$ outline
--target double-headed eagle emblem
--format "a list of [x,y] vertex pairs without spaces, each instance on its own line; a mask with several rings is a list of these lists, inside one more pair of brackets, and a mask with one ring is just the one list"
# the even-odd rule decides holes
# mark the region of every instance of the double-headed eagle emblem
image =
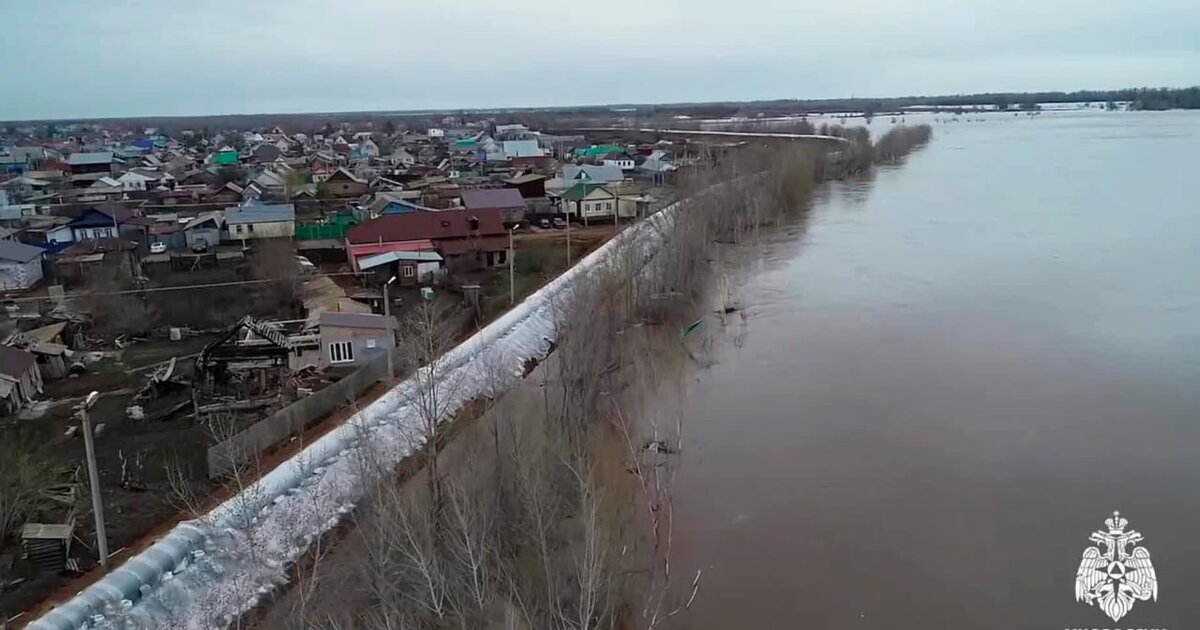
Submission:
[[1106,530],[1097,530],[1088,539],[1104,547],[1091,546],[1084,551],[1075,582],[1075,592],[1076,600],[1096,605],[1114,621],[1118,621],[1131,610],[1135,602],[1157,599],[1158,590],[1156,574],[1150,559],[1150,553],[1145,547],[1137,546],[1130,551],[1129,547],[1143,541],[1143,536],[1136,531],[1125,529],[1129,522],[1116,511],[1112,517],[1105,520]]

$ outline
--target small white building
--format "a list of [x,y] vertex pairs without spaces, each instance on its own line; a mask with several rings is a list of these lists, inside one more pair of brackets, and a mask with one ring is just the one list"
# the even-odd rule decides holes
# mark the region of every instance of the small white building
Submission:
[[266,204],[253,201],[249,201],[238,207],[227,208],[225,214],[225,223],[230,240],[234,241],[273,238],[292,238],[295,232],[295,209],[293,204]]
[[0,290],[22,290],[31,288],[43,279],[43,267],[44,249],[12,240],[0,240]]
[[602,159],[602,164],[606,166],[614,166],[624,171],[633,171],[636,167],[635,159],[627,154],[610,154]]

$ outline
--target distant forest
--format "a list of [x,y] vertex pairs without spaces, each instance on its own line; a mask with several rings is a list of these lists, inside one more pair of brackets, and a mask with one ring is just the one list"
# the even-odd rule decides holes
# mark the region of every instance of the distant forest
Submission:
[[564,107],[530,107],[425,111],[385,111],[237,114],[201,116],[143,116],[114,118],[2,122],[0,130],[12,130],[16,124],[81,122],[133,128],[153,126],[169,132],[190,128],[227,129],[249,129],[279,125],[289,132],[330,130],[338,123],[384,125],[391,121],[393,129],[420,129],[438,125],[443,117],[474,118],[489,116],[500,122],[522,121],[560,127],[569,122],[596,124],[609,121],[682,115],[697,117],[758,116],[857,112],[883,114],[914,106],[932,107],[952,111],[980,105],[996,106],[1005,109],[1035,110],[1039,104],[1081,102],[1107,103],[1112,110],[1116,103],[1129,103],[1130,110],[1200,109],[1200,86],[1184,88],[1136,88],[1113,90],[1086,90],[1071,92],[1017,92],[875,98],[789,99],[737,102],[653,104],[618,104]]
[[650,106],[651,111],[662,113],[683,111],[707,116],[744,114],[760,111],[823,113],[863,112],[870,114],[886,113],[916,106],[933,107],[948,110],[962,109],[980,105],[995,106],[1001,109],[1035,109],[1040,104],[1084,102],[1110,103],[1128,103],[1131,110],[1159,111],[1173,109],[1200,109],[1200,86],[1185,88],[1134,88],[1114,90],[1085,90],[1070,92],[1018,92],[963,94],[959,95],[890,97],[882,98],[786,99],[740,103],[681,104]]

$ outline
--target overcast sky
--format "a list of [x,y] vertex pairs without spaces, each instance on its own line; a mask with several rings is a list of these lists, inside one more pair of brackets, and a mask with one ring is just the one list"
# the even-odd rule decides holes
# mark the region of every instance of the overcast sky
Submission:
[[594,0],[582,3],[541,0],[55,0],[0,1],[0,119],[525,106],[867,96],[1193,85],[1200,83],[1200,0]]

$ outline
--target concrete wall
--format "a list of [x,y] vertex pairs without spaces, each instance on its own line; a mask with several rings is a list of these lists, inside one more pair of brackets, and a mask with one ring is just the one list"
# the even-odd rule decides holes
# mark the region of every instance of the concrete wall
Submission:
[[255,457],[298,433],[311,424],[354,400],[386,374],[386,358],[380,355],[377,359],[335,383],[311,395],[300,399],[254,424],[230,438],[208,449],[207,458],[209,477],[215,478],[230,474],[242,465],[253,461]]

